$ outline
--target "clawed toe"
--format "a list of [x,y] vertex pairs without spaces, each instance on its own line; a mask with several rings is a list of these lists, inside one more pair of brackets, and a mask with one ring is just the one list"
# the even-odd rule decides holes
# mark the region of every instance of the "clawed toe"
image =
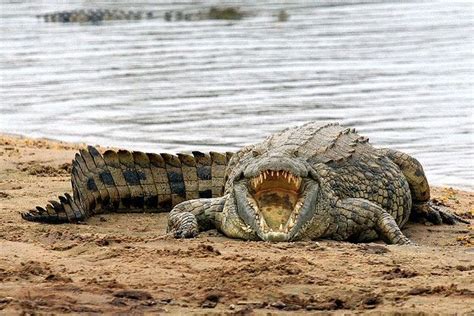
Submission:
[[439,210],[439,212],[443,220],[443,224],[444,223],[452,225],[456,224],[456,222],[460,222],[462,223],[469,224],[469,221],[466,220],[455,214],[453,214],[448,211],[443,210]]
[[199,232],[198,225],[196,217],[192,213],[186,212],[178,212],[172,211],[169,216],[167,232],[178,239],[188,238],[192,238],[197,236]]
[[180,229],[172,233],[174,237],[174,238],[179,239],[193,238],[197,236],[198,234],[198,232],[191,230],[184,230]]
[[431,209],[437,212],[437,213],[441,219],[441,223],[452,225],[456,224],[458,222],[469,224],[469,221],[466,220],[457,215],[452,213],[446,209],[434,204],[431,200],[428,204],[430,208]]
[[36,215],[31,212],[33,211],[28,211],[26,212],[21,212],[20,214],[23,219],[27,220],[32,221]]
[[430,222],[436,225],[444,224],[453,225],[459,222],[468,224],[470,223],[457,215],[452,213],[446,209],[433,203],[434,202],[430,201],[422,204],[416,204],[413,206],[414,212],[413,216],[415,220],[423,222],[426,221]]

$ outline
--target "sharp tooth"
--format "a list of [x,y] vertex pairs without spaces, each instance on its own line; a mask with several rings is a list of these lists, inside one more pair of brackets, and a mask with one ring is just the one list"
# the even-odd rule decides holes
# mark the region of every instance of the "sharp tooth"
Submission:
[[256,210],[258,209],[258,208],[254,202],[252,201],[249,202],[252,207]]
[[271,174],[272,178],[274,175],[274,171],[272,169]]
[[264,179],[268,178],[267,177],[267,173],[265,171],[263,174]]
[[288,234],[290,228],[288,226],[286,227],[285,228],[285,233]]
[[296,210],[295,214],[299,214],[300,211],[303,205],[303,202],[299,202],[298,201]]
[[260,217],[260,227],[263,229],[265,227],[265,223],[263,217]]
[[289,219],[287,227],[290,229],[294,226],[295,223],[292,217],[289,218],[291,219]]
[[283,224],[281,223],[279,227],[279,230],[282,231],[283,229]]

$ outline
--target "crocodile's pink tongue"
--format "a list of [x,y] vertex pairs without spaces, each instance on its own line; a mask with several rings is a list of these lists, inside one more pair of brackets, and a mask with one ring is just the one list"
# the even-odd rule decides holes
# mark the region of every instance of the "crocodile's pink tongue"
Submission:
[[254,197],[257,202],[260,212],[269,228],[274,231],[280,231],[286,224],[295,207],[299,195],[296,192],[282,189],[273,188],[261,191],[255,193]]

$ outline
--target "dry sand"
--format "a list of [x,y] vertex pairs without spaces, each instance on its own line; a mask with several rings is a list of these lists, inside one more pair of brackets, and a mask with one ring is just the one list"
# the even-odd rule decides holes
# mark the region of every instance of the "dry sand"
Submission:
[[110,214],[93,217],[86,224],[45,225],[23,221],[18,213],[38,205],[44,205],[59,194],[70,191],[69,165],[79,145],[24,138],[0,135],[0,313],[136,313],[259,314],[334,312],[433,313],[474,313],[474,267],[473,228],[474,193],[444,188],[433,188],[433,197],[470,221],[471,225],[440,226],[410,224],[403,232],[420,246],[399,246],[380,243],[358,244],[330,241],[283,243],[248,242],[227,239],[213,230],[191,240],[177,240],[163,237],[167,214]]

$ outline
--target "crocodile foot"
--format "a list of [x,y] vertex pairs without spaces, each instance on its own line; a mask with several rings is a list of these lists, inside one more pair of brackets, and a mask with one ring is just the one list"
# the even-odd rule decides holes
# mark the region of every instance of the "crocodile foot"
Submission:
[[453,225],[459,222],[469,224],[469,222],[457,215],[450,212],[450,211],[443,207],[434,203],[431,199],[430,201],[420,204],[414,204],[412,216],[414,221],[421,222],[430,222],[436,225],[445,224]]
[[186,212],[182,213],[175,213],[171,212],[169,217],[168,224],[167,232],[172,235],[176,238],[191,238],[196,237],[199,233],[198,224],[195,215]]

